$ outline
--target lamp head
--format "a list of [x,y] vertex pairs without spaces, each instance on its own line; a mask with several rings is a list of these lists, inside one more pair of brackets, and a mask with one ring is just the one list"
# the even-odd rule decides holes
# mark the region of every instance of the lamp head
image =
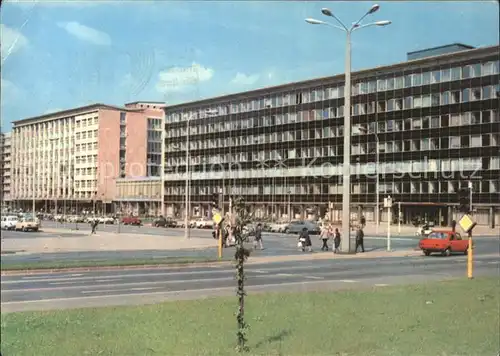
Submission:
[[374,4],[370,9],[368,12],[368,14],[372,14],[379,10],[380,6],[378,4]]
[[382,21],[378,21],[374,23],[378,26],[386,26],[391,24],[393,22],[386,20]]
[[325,24],[325,22],[323,21],[318,20],[311,18],[306,18],[305,21],[310,24],[317,25]]
[[322,8],[321,11],[325,16],[329,16],[332,17],[333,15],[333,14],[330,9],[326,8]]

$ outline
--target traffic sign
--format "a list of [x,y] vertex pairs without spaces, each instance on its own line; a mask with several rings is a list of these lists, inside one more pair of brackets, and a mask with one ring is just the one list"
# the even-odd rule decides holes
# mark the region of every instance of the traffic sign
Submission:
[[473,221],[471,216],[467,214],[466,214],[462,216],[463,217],[459,220],[459,224],[463,231],[467,233],[473,229],[475,227],[476,223],[476,222]]
[[212,208],[212,220],[213,220],[215,224],[220,224],[222,222],[223,218],[220,211],[219,210],[214,208],[213,210]]

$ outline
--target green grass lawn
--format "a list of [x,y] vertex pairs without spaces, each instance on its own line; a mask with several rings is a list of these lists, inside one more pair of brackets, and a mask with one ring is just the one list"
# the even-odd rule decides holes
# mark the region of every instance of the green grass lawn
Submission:
[[1,267],[1,271],[37,270],[50,269],[58,269],[88,267],[100,267],[123,266],[159,265],[186,264],[228,261],[233,259],[230,257],[226,257],[220,260],[216,258],[199,257],[193,256],[195,257],[170,257],[138,259],[132,258],[128,259],[106,260],[78,260],[56,261],[45,261],[4,263],[2,260]]
[[[459,280],[410,286],[387,287],[357,291],[251,295],[247,296],[246,317],[250,327],[248,334],[250,355],[322,355],[403,355],[435,356],[467,355],[494,356],[499,350],[499,283],[495,278],[478,278],[473,280]],[[2,356],[42,356],[95,355],[144,356],[153,355],[170,356],[233,355],[236,341],[236,297],[191,301],[171,302],[148,306],[90,309],[50,312],[32,312],[1,315]]]

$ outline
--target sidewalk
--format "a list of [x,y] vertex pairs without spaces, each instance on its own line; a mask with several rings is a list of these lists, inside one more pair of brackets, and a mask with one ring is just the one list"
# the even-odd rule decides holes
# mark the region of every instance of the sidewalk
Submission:
[[422,252],[413,250],[399,250],[390,252],[377,250],[372,251],[368,251],[364,253],[350,254],[335,254],[332,252],[306,253],[299,255],[271,256],[250,256],[247,264],[259,264],[263,263],[304,261],[325,260],[348,259],[377,258],[405,257],[422,256]]
[[[98,231],[96,235],[89,235],[87,232],[84,237],[81,231],[65,232],[65,234],[72,233],[76,236],[64,237],[38,237],[17,239],[2,239],[2,251],[22,251],[26,253],[80,252],[87,251],[123,251],[146,250],[164,250],[197,249],[211,248],[217,246],[217,241],[213,239],[195,238],[194,237],[187,240],[183,237],[164,236],[137,234],[108,232]],[[44,229],[43,232],[57,233],[61,233],[60,229]]]
[[[387,236],[387,222],[381,222],[378,228],[378,233],[377,230],[377,226],[373,223],[368,223],[363,230],[366,237],[375,236]],[[410,225],[401,225],[399,228],[398,224],[394,224],[390,226],[391,235],[395,237],[399,235],[404,236],[415,236],[416,230],[417,232],[417,227]],[[473,236],[481,236],[496,237],[500,237],[500,228],[492,229],[486,226],[476,226],[473,231]],[[465,234],[459,226],[455,230],[463,235]],[[434,227],[437,229],[452,229],[449,227]]]

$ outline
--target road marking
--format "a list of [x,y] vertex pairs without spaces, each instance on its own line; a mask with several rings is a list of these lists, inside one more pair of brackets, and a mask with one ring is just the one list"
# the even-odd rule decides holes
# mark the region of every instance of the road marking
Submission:
[[388,284],[376,284],[373,286],[380,287],[385,287],[390,285]]
[[310,279],[321,280],[325,279],[323,277],[313,276],[305,276],[305,278]]
[[296,276],[292,274],[283,273],[279,273],[277,274],[276,275],[276,276],[291,277]]
[[[114,283],[99,285],[100,286],[92,285],[73,286],[61,287],[35,288],[7,289],[9,290],[3,289],[2,294],[14,293],[19,292],[38,292],[59,290],[63,290],[86,289],[100,287],[123,286],[157,285],[161,285],[190,283],[209,282],[222,281],[234,281],[234,276],[229,277],[217,278],[198,279],[184,280],[173,280],[151,281],[124,283]],[[266,275],[261,275],[253,276],[250,278],[274,278],[280,275],[272,275],[268,274]],[[294,275],[290,274],[286,277],[301,277]]]
[[106,293],[113,292],[133,291],[142,291],[159,289],[162,287],[145,287],[144,288],[140,288],[120,289],[115,289],[99,290],[83,291],[80,293],[85,294]]
[[[1,302],[1,306],[30,304],[37,303],[51,303],[65,301],[82,301],[90,299],[97,299],[116,298],[154,295],[162,295],[166,296],[197,292],[229,291],[234,292],[234,286],[230,287],[206,288],[174,291],[161,291],[145,293],[125,294],[121,294],[97,296],[71,297],[34,300],[23,301],[5,302]],[[319,283],[316,281],[303,281],[299,282],[294,282],[274,284],[266,284],[255,286],[248,286],[247,290],[257,290],[272,287],[302,286],[306,284],[314,284]]]
[[357,283],[357,281],[353,280],[339,280],[340,282],[349,283]]
[[269,271],[263,270],[255,270],[252,272],[263,274],[269,273]]
[[[37,282],[43,282],[70,281],[78,280],[83,281],[91,281],[100,278],[117,278],[124,279],[132,277],[166,276],[173,276],[209,274],[234,274],[234,270],[230,269],[224,270],[206,269],[208,270],[196,271],[164,272],[139,273],[123,274],[105,274],[102,276],[89,276],[74,278],[68,278],[65,276],[58,276],[54,278],[47,278],[47,276],[39,276]],[[266,273],[271,273],[284,270],[288,271],[293,270],[300,270],[317,269],[318,265],[312,265],[308,266],[284,267],[273,268],[269,267],[264,270],[260,269],[257,271],[266,271]],[[8,284],[17,284],[31,282],[33,281],[22,280],[29,277],[22,277],[24,279],[16,280],[1,281],[1,285]],[[255,270],[248,268],[247,272],[255,272]]]
[[492,261],[487,263],[491,264],[499,264],[500,262],[498,261]]

